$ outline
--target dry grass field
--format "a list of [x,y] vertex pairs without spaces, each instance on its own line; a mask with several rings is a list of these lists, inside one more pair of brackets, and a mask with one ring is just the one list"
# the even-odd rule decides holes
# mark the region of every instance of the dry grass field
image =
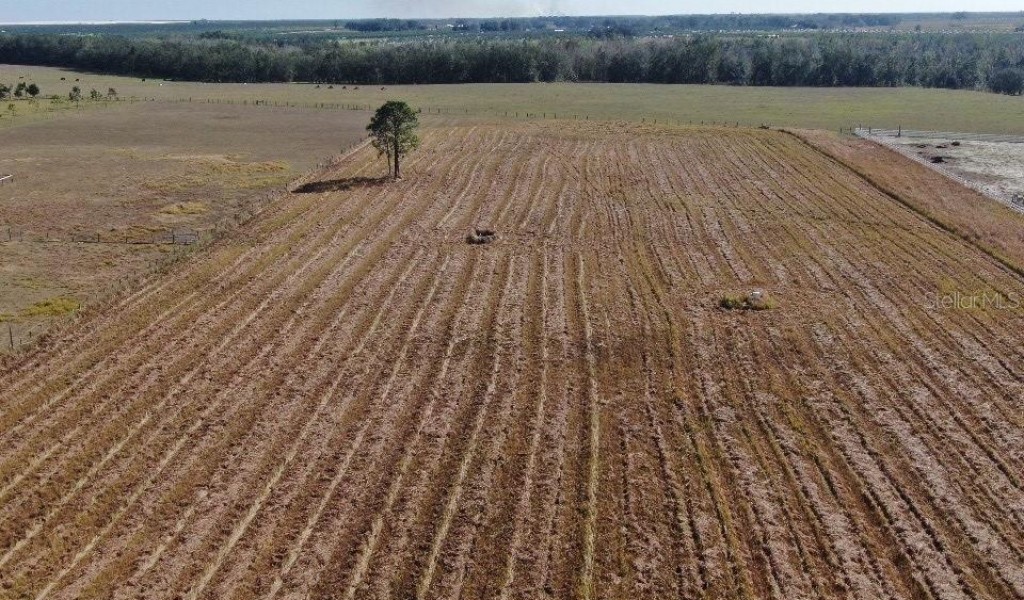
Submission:
[[522,119],[529,113],[534,120],[546,117],[636,121],[667,123],[735,122],[752,127],[764,123],[779,126],[838,130],[856,125],[927,130],[1024,134],[1024,102],[1022,98],[977,91],[915,88],[817,88],[595,83],[547,83],[380,86],[293,84],[216,84],[96,75],[53,68],[0,65],[0,81],[18,81],[18,76],[38,82],[45,94],[67,94],[73,85],[104,92],[113,86],[123,98],[134,97],[168,101],[193,100],[193,105],[210,101],[247,103],[251,107],[256,101],[309,106],[322,104],[376,107],[390,99],[404,99],[415,107],[451,114]]
[[[369,149],[325,175],[324,192],[290,194],[200,256],[114,302],[0,371],[0,596],[7,598],[747,598],[1018,598],[1024,595],[1024,398],[1022,278],[999,262],[789,134],[770,130],[545,125],[432,127],[398,183],[374,181],[380,166]],[[722,297],[764,289],[770,310],[722,310]],[[463,240],[472,226],[496,229],[495,243],[471,247]]]
[[[926,166],[907,159],[891,149],[864,139],[847,136],[840,136],[824,131],[802,131],[796,133],[804,140],[861,174],[882,190],[896,196],[919,213],[995,256],[1020,273],[1024,273],[1024,215],[944,176],[938,176]],[[1004,162],[1009,166],[1016,163],[1010,158]]]
[[0,156],[0,175],[13,174],[13,180],[0,186],[0,320],[4,336],[0,351],[9,350],[7,324],[12,325],[14,346],[29,343],[67,310],[46,310],[47,303],[64,298],[68,309],[100,300],[113,284],[145,274],[172,252],[172,244],[148,244],[153,241],[174,241],[175,232],[209,232],[213,227],[260,205],[258,199],[280,189],[325,158],[361,139],[368,116],[359,112],[324,112],[299,109],[270,109],[258,112],[244,107],[120,102],[83,111],[67,111],[45,122],[17,121],[4,130],[4,146]]

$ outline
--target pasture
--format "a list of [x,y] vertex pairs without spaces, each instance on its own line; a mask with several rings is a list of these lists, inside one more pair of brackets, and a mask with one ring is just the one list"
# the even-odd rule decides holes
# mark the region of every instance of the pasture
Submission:
[[251,214],[315,164],[361,139],[366,116],[356,112],[323,112],[300,109],[247,110],[241,107],[118,102],[82,110],[66,109],[59,115],[41,122],[28,119],[4,130],[4,147],[0,157],[0,174],[12,174],[14,178],[0,186],[0,319],[3,323],[3,351],[31,342],[68,311],[37,310],[56,299],[71,300],[66,306],[97,303],[114,287],[131,285],[194,238],[209,239],[218,228],[230,227],[239,215]]
[[489,118],[546,118],[637,121],[658,122],[663,124],[717,122],[839,130],[857,125],[928,130],[1024,134],[1024,99],[984,92],[913,88],[782,88],[651,84],[567,83],[374,86],[295,84],[210,84],[94,75],[43,67],[0,66],[0,81],[34,80],[47,93],[66,94],[74,84],[85,90],[115,88],[123,98],[134,97],[170,101],[257,103],[264,102],[309,106],[334,105],[374,108],[389,99],[403,99],[416,107],[448,114]]
[[[283,195],[254,219],[167,273],[121,295],[78,324],[0,371],[0,589],[10,598],[668,598],[1014,598],[1024,595],[1024,543],[1020,397],[1024,397],[1022,277],[979,246],[833,157],[787,133],[754,129],[553,122],[491,123],[431,123],[401,182],[377,180],[382,164],[368,148],[318,176],[315,192]],[[768,296],[769,310],[725,310],[722,299],[756,290]],[[475,226],[497,231],[494,243],[469,246],[464,237]]]

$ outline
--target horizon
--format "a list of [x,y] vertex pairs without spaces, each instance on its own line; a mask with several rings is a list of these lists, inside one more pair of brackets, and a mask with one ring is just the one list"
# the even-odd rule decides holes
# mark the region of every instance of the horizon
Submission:
[[622,14],[541,14],[529,16],[510,16],[504,15],[482,16],[468,16],[454,15],[429,17],[343,17],[267,18],[211,18],[143,19],[110,20],[106,19],[84,20],[20,21],[0,21],[0,26],[44,26],[77,25],[99,26],[108,25],[148,25],[185,24],[198,22],[231,23],[249,22],[258,23],[293,22],[325,22],[342,19],[354,21],[384,19],[420,20],[553,18],[565,17],[580,18],[635,18],[677,16],[773,16],[852,15],[941,15],[959,13],[965,13],[971,15],[1009,15],[1018,14],[1024,17],[1024,11],[1018,10],[940,11],[895,11],[882,11],[855,12],[847,11],[801,11],[747,12],[743,11],[713,12]]
[[692,1],[682,3],[666,0],[636,0],[628,13],[621,12],[622,4],[605,0],[452,0],[445,2],[410,2],[406,0],[357,0],[350,2],[340,11],[325,0],[308,0],[299,6],[293,4],[286,6],[267,0],[253,0],[244,6],[206,0],[181,0],[170,6],[150,0],[86,0],[74,6],[66,6],[62,0],[40,0],[33,3],[14,6],[7,9],[0,25],[55,25],[154,24],[201,21],[326,21],[338,19],[357,20],[383,18],[416,19],[469,19],[547,17],[633,17],[656,16],[866,14],[944,14],[962,12],[974,14],[997,13],[1024,15],[1018,4],[1011,0],[984,0],[965,9],[963,0],[936,0],[924,11],[917,0],[861,0],[855,3],[822,2],[807,0],[772,0],[766,3],[749,0],[728,0],[708,6]]

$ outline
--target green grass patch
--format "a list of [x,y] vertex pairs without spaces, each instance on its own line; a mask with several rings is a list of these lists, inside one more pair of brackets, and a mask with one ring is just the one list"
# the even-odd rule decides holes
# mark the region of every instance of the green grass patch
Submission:
[[81,307],[81,303],[73,298],[63,297],[56,297],[44,301],[38,302],[29,307],[22,312],[23,316],[34,317],[54,317],[66,315],[74,312]]

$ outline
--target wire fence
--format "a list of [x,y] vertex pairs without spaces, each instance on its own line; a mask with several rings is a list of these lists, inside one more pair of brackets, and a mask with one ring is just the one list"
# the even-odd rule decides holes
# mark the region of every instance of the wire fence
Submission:
[[[496,118],[509,118],[529,120],[561,120],[584,121],[597,120],[621,122],[637,122],[656,125],[733,127],[738,128],[770,128],[771,124],[763,122],[748,122],[736,120],[698,119],[685,119],[670,115],[646,116],[627,118],[615,118],[578,112],[496,110],[446,106],[422,106],[418,107],[423,114],[449,116],[466,116]],[[133,103],[196,104],[274,108],[294,108],[323,110],[371,112],[377,108],[374,104],[343,102],[307,102],[264,99],[236,99],[220,98],[127,96],[115,99],[85,100],[78,102],[65,102],[63,106],[46,107],[46,112],[36,116],[53,116],[70,107],[81,109],[91,106],[107,106],[112,103]]]
[[[735,120],[687,119],[663,115],[657,116],[641,116],[629,119],[594,116],[587,113],[474,109],[462,107],[422,106],[417,107],[423,114],[435,115],[515,118],[533,120],[562,120],[585,121],[595,120],[630,121],[656,125],[692,125],[726,127],[770,128],[771,124],[763,122],[754,123]],[[248,99],[198,98],[193,97],[169,98],[144,97],[132,99],[136,102],[189,103],[234,106],[267,107],[370,112],[376,109],[375,105],[359,103],[304,102],[257,99]]]
[[1017,194],[1005,195],[997,192],[983,182],[966,178],[944,166],[916,153],[913,145],[901,144],[897,140],[904,136],[913,139],[938,139],[954,141],[980,141],[991,142],[1024,143],[1024,137],[1017,136],[963,133],[911,131],[899,129],[896,130],[856,127],[849,130],[851,134],[880,144],[991,199],[1001,203],[1018,212],[1024,213],[1024,196]]
[[[90,300],[90,305],[102,306],[112,297],[137,289],[151,278],[169,272],[175,265],[201,247],[229,235],[244,235],[243,225],[253,220],[274,203],[309,180],[321,177],[335,169],[351,156],[368,145],[371,140],[365,139],[351,144],[339,153],[322,160],[312,169],[285,186],[268,189],[247,198],[244,206],[222,217],[207,227],[199,229],[171,228],[160,230],[133,229],[97,231],[20,228],[13,224],[0,224],[0,244],[20,242],[38,243],[97,244],[133,244],[162,245],[164,251],[149,253],[146,267],[132,273],[123,273],[110,280],[110,284],[99,295]],[[54,323],[48,319],[42,322],[11,315],[0,314],[0,362],[8,351],[12,354],[30,347],[54,329]]]
[[[204,226],[191,228],[177,227],[156,228],[147,226],[125,227],[118,229],[97,230],[73,226],[69,228],[43,227],[13,223],[0,223],[0,243],[38,243],[147,245],[170,246],[192,246],[214,241],[226,233],[251,220],[283,193],[288,193],[296,184],[309,178],[311,174],[307,173],[286,186],[276,187],[245,198],[244,205]],[[335,165],[368,141],[361,141],[346,148],[342,154],[321,161],[311,173],[315,174]]]
[[17,322],[9,321],[0,323],[0,351],[8,350],[12,353],[23,347],[30,345],[45,331],[45,326],[39,323],[31,323],[29,324]]
[[894,138],[929,139],[956,141],[968,141],[1002,143],[1024,143],[1024,136],[1004,134],[971,133],[959,132],[912,130],[900,128],[895,129],[864,127],[852,128],[855,133],[866,134],[872,136]]
[[290,192],[296,192],[306,184],[322,179],[325,175],[338,167],[354,154],[370,145],[372,139],[366,138],[359,141],[351,143],[338,154],[329,157],[320,161],[311,169],[293,181],[289,183],[286,189]]
[[211,232],[197,229],[135,230],[93,231],[73,230],[69,231],[52,228],[42,229],[20,228],[14,225],[0,226],[0,243],[47,243],[161,245],[192,245],[213,237]]

